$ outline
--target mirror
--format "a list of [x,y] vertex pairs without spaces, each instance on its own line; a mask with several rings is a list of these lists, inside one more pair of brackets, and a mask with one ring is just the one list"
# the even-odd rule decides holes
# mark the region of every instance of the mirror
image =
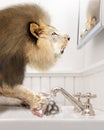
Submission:
[[103,1],[102,3],[103,0],[79,0],[79,20],[78,25],[79,23],[78,32],[78,48],[80,48],[84,45],[92,38],[100,32],[103,28],[101,22],[101,15],[102,9],[103,3],[102,5]]

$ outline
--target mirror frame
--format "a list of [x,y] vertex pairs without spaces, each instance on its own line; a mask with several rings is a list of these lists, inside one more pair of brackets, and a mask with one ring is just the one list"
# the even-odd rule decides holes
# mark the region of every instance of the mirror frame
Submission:
[[77,38],[77,48],[79,49],[85,45],[88,41],[95,37],[98,33],[102,31],[104,27],[104,0],[100,0],[100,7],[99,18],[99,22],[89,31],[91,32],[87,32],[89,33],[84,37],[86,38],[83,38],[80,42],[79,39],[80,27],[79,23],[80,25],[80,0],[79,1],[79,5],[78,18],[78,31],[77,35],[78,33]]

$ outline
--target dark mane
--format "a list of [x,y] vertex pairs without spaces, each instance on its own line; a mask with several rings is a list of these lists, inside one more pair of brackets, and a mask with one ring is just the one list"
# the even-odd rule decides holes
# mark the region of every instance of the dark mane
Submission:
[[20,6],[16,6],[10,7],[6,9],[0,10],[0,83],[1,85],[3,81],[11,86],[13,86],[16,84],[21,84],[23,80],[24,76],[25,66],[27,62],[26,59],[24,51],[24,46],[25,46],[27,42],[31,40],[34,44],[36,41],[36,40],[32,38],[29,34],[28,27],[28,23],[32,21],[39,23],[39,20],[42,20],[45,24],[49,24],[49,18],[47,14],[44,10],[42,10],[40,6],[36,5],[18,5]]

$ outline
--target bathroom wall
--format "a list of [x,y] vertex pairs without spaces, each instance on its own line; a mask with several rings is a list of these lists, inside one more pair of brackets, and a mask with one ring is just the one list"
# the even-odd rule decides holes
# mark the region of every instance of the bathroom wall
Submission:
[[[66,74],[60,73],[62,74],[56,73],[58,74],[50,73],[42,74],[38,73],[36,74],[30,73],[32,74],[28,73],[27,73],[25,77],[25,79],[23,85],[27,87],[37,93],[43,92],[47,93],[51,93],[50,92],[53,88],[60,87],[64,88],[66,90],[71,94],[75,93],[74,92],[74,75],[77,75],[75,74]],[[62,105],[71,105],[64,97],[62,94],[58,93],[55,99],[57,103],[57,104]]]
[[104,29],[101,33],[91,40],[85,45],[83,49],[84,49],[84,68],[86,68],[90,66],[95,64],[104,60]]
[[97,98],[92,101],[94,105],[94,107],[99,109],[104,110],[104,29],[103,31],[99,33],[96,37],[91,40],[85,45],[83,49],[84,49],[84,66],[83,70],[85,71],[89,70],[87,71],[91,72],[89,71],[93,72],[88,75],[83,77],[82,80],[81,82],[80,80],[80,87],[76,86],[76,92],[79,89],[84,92],[91,92],[96,94],[97,96]]
[[96,73],[90,75],[83,78],[84,90],[84,92],[92,92],[90,93],[95,94],[98,96],[94,99],[91,99],[91,101],[93,104],[95,108],[102,110],[104,110],[104,68],[102,69],[100,69],[100,71]]
[[96,98],[92,98],[91,101],[92,105],[93,103],[94,108],[102,110],[104,110],[104,64],[101,64],[97,63],[99,64],[95,63],[97,64],[95,65],[89,69],[85,71],[82,73],[80,73],[80,77],[76,77],[74,81],[75,83],[75,88],[74,92],[77,93],[75,92],[80,92],[85,94],[91,92],[89,93],[96,94],[97,97]]
[[[63,88],[72,95],[77,93],[80,92],[83,94],[87,94],[85,93],[89,92],[97,95],[97,97],[93,99],[92,97],[91,102],[92,103],[94,108],[102,110],[104,110],[104,64],[97,64],[92,67],[86,70],[87,71],[82,71],[79,73],[60,73],[49,73],[43,74],[39,73],[35,74],[31,74],[27,73],[25,77],[24,83],[22,84],[27,87],[38,93],[41,92],[42,92],[50,93],[51,89],[57,87],[61,87]],[[71,105],[70,102],[65,99],[62,94],[58,93],[55,99],[57,103],[57,104],[62,105]],[[84,103],[86,100],[85,98]],[[82,99],[81,99],[82,101],[84,100]]]

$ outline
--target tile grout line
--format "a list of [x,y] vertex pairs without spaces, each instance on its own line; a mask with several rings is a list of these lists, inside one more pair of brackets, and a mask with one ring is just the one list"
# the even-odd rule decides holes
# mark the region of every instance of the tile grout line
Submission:
[[76,82],[75,84],[76,80],[76,78],[77,77],[73,76],[73,94],[75,94],[76,89],[75,91],[76,87]]
[[[64,76],[64,89],[66,89],[66,76]],[[62,104],[66,105],[65,100],[65,96],[64,98],[64,103]]]

